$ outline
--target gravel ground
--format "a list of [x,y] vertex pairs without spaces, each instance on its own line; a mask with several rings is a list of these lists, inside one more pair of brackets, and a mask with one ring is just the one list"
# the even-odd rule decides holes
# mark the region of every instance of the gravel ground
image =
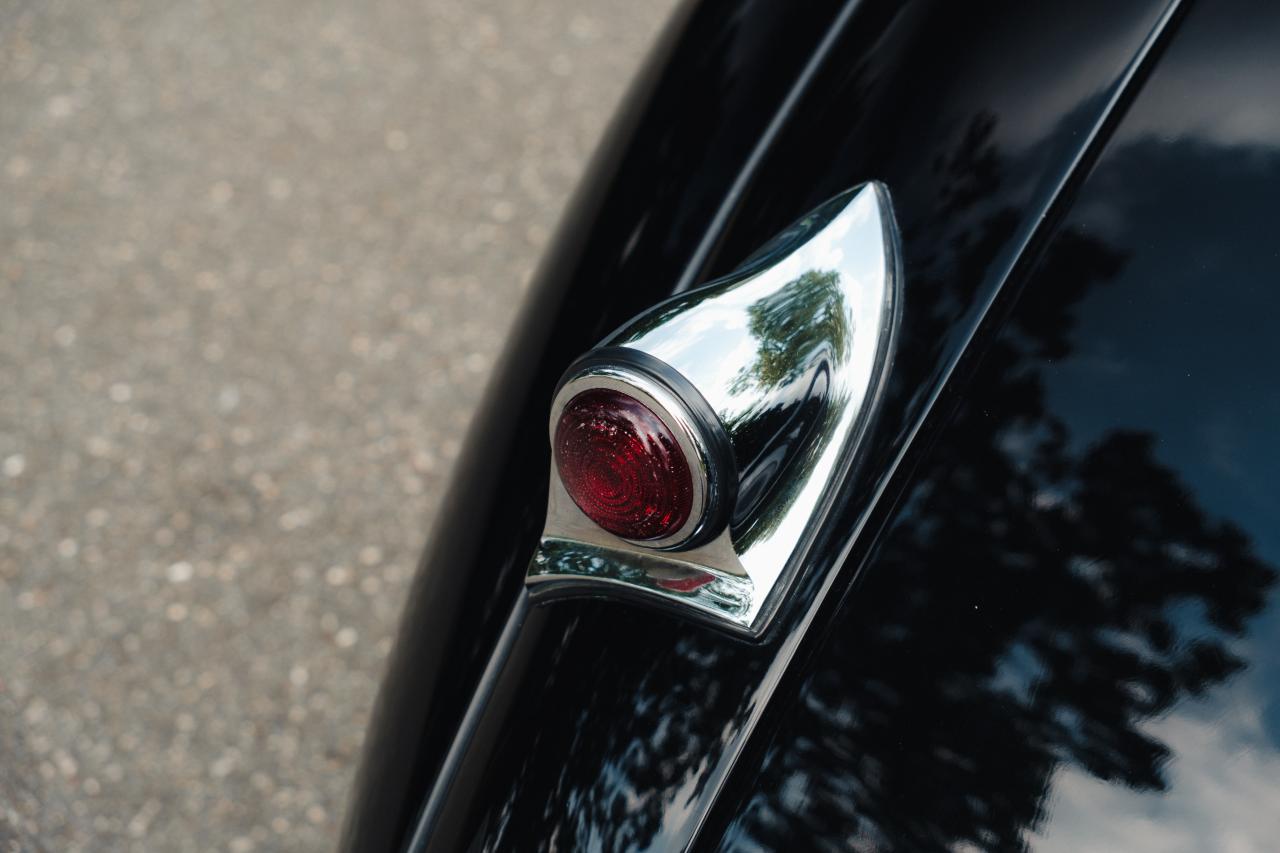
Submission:
[[406,2],[399,0],[103,2],[10,2],[0,18],[0,729],[0,849],[266,850],[331,848],[403,594],[471,411],[555,218],[631,73],[672,5],[605,0]]

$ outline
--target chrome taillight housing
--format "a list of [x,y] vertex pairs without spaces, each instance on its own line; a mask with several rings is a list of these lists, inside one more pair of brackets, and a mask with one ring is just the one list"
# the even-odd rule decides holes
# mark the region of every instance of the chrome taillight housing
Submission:
[[555,394],[550,421],[553,462],[547,522],[527,579],[534,597],[617,593],[662,603],[744,634],[759,635],[800,572],[807,571],[810,547],[840,500],[891,364],[901,279],[898,237],[885,187],[871,182],[849,191],[818,208],[766,245],[731,275],[660,304],[620,329],[568,368]]

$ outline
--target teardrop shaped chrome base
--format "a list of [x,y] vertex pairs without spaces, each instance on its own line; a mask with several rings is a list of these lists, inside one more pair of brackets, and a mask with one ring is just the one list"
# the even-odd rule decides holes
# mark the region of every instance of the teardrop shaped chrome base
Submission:
[[[856,187],[825,203],[764,246],[733,274],[660,304],[614,333],[567,374],[561,388],[619,384],[653,400],[670,427],[690,437],[688,448],[705,478],[706,510],[677,543],[638,543],[621,539],[596,526],[573,504],[553,467],[547,521],[526,580],[535,600],[578,595],[610,595],[661,605],[750,637],[760,635],[799,575],[818,568],[809,564],[810,546],[843,493],[883,391],[895,342],[902,276],[899,237],[886,188],[875,182]],[[710,448],[720,436],[728,438],[728,455]],[[561,393],[552,408],[553,425],[564,400]]]

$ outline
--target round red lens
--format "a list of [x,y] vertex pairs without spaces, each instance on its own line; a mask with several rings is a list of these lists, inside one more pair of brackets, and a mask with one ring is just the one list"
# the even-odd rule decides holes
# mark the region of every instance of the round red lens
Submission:
[[689,518],[693,501],[693,483],[689,465],[674,435],[656,414],[634,397],[612,389],[591,389],[574,396],[565,407],[557,424],[554,440],[555,459],[560,478],[573,501],[595,524],[620,537],[636,540],[664,539],[680,530]]

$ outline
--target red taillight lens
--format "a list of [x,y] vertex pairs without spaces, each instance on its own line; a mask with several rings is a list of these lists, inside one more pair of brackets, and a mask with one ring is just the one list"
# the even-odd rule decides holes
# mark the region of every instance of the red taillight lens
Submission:
[[689,465],[674,435],[657,415],[637,399],[612,389],[591,389],[578,394],[568,402],[557,424],[554,440],[555,460],[560,477],[573,502],[596,524],[619,537],[636,540],[664,539],[680,530],[689,518],[693,502],[693,482]]

